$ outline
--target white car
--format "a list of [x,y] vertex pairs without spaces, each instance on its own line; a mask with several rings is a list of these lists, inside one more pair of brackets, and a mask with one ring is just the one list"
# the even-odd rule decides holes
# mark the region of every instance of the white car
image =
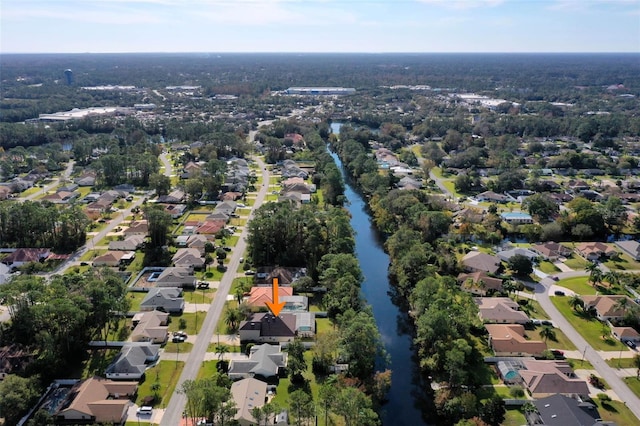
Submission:
[[137,414],[140,415],[151,415],[153,411],[153,408],[149,406],[142,406],[137,409]]

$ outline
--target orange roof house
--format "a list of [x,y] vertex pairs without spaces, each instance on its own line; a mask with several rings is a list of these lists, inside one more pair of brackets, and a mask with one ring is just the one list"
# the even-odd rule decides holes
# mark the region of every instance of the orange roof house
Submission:
[[490,343],[494,351],[496,356],[539,356],[548,348],[545,342],[533,340],[527,340],[525,336],[525,330],[523,326],[519,324],[487,324],[485,326],[490,336]]
[[[266,302],[273,302],[272,298],[273,292],[272,287],[252,287],[250,293],[247,303],[249,306],[258,307],[264,307]],[[293,287],[282,287],[278,286],[278,293],[280,298],[286,296],[293,296]]]

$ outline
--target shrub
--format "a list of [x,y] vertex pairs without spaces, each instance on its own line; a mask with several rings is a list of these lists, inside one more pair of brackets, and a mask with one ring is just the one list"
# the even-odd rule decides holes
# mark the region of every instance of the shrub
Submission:
[[509,391],[511,395],[515,398],[520,398],[524,397],[525,393],[523,388],[520,386],[512,386]]

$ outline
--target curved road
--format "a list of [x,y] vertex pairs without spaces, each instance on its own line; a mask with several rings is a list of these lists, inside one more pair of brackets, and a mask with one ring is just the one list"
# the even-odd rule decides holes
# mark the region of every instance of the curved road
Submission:
[[[181,388],[183,381],[195,379],[203,361],[223,308],[237,270],[240,264],[239,260],[246,248],[247,226],[245,226],[234,249],[226,272],[223,276],[212,303],[203,323],[193,347],[189,355],[177,384],[176,389],[171,398],[160,423],[161,426],[174,426],[180,423],[186,403],[186,396],[176,391]],[[262,159],[254,158],[262,170],[263,182],[249,216],[249,221],[253,218],[253,212],[265,201],[269,185],[269,174]]]
[[[550,317],[557,328],[561,329],[578,349],[584,351],[584,358],[590,362],[611,388],[639,420],[640,418],[640,399],[629,388],[616,373],[573,327],[557,309],[551,301],[548,293],[549,287],[556,283],[550,278],[543,278],[535,288],[536,298],[544,310]],[[560,279],[578,276],[588,275],[587,271],[574,271],[555,274]]]

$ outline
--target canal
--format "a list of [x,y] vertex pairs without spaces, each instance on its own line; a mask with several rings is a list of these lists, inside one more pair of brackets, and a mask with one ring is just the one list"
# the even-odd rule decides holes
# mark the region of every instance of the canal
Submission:
[[[356,254],[365,278],[362,287],[362,292],[367,302],[372,308],[374,316],[390,361],[388,366],[392,371],[392,384],[388,394],[388,402],[384,405],[381,417],[384,426],[417,426],[425,424],[417,404],[424,397],[418,382],[419,376],[417,362],[411,343],[411,336],[402,330],[406,330],[407,314],[403,312],[392,302],[391,295],[393,290],[388,279],[389,256],[383,251],[383,244],[377,231],[372,224],[365,200],[350,183],[350,179],[346,175],[339,157],[332,152],[333,157],[341,171],[345,184],[345,195],[348,201],[347,207],[351,215],[351,225],[355,232]],[[339,133],[340,123],[332,123],[332,132]]]

